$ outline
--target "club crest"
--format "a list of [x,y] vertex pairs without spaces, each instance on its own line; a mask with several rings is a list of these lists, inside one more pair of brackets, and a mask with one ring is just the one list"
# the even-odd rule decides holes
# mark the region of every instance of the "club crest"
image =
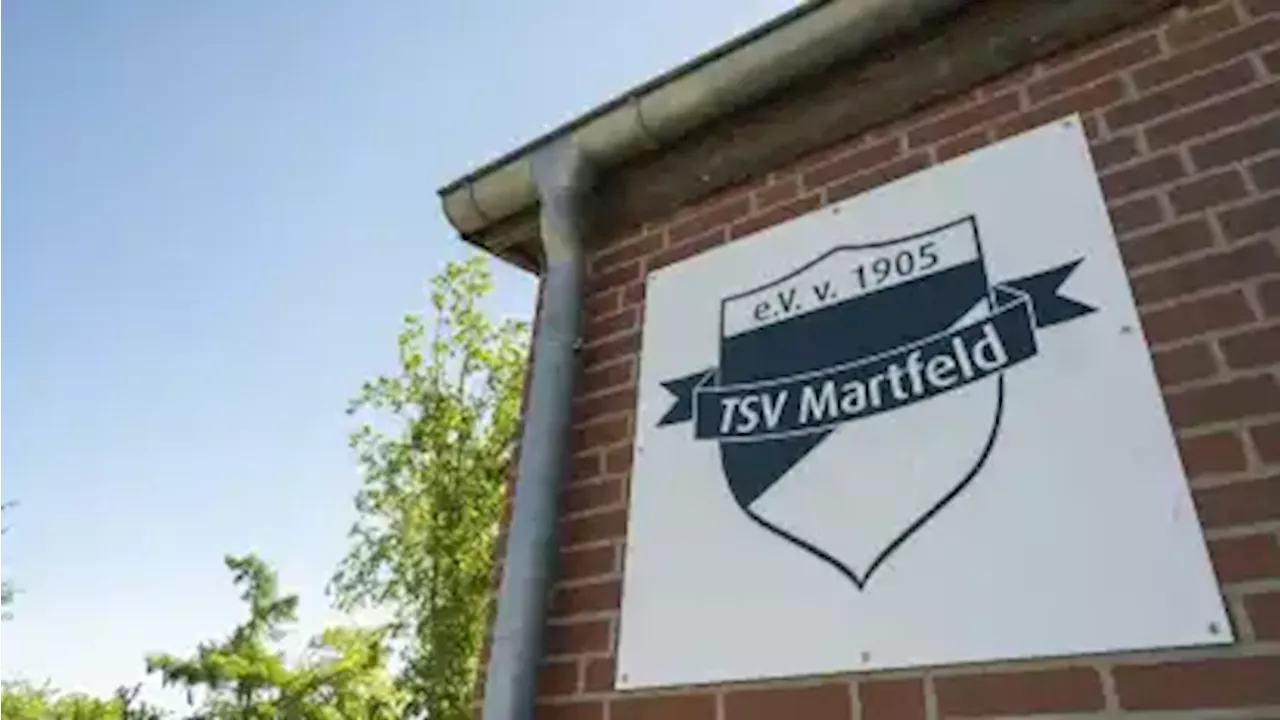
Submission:
[[[861,590],[892,554],[977,479],[998,438],[1006,399],[1005,371],[1036,358],[1038,331],[1090,314],[1095,308],[1058,293],[1080,259],[1019,278],[990,278],[984,261],[977,217],[969,216],[920,233],[869,244],[838,246],[767,284],[722,299],[718,365],[661,383],[675,398],[658,425],[672,432],[691,432],[696,440],[717,443],[724,476],[735,503],[758,526],[832,566]],[[913,457],[889,456],[895,435],[946,439],[945,446]],[[846,530],[852,523],[860,527],[855,539]]]

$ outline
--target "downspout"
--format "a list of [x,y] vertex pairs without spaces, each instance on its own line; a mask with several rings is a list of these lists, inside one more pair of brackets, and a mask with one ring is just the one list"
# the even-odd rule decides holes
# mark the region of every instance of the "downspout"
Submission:
[[583,155],[567,138],[538,150],[531,159],[532,172],[540,204],[540,233],[544,257],[541,308],[534,336],[531,373],[517,468],[516,500],[508,534],[505,561],[484,691],[483,720],[528,720],[534,716],[547,601],[557,556],[556,523],[561,481],[567,469],[572,396],[581,319],[583,280],[583,199],[589,187],[588,168]]

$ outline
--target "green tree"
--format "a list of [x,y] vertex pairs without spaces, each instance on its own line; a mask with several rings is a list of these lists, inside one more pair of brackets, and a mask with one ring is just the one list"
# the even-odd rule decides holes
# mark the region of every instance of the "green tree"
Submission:
[[345,628],[331,629],[312,641],[305,656],[292,668],[275,645],[282,639],[286,626],[296,620],[298,601],[297,595],[280,595],[276,574],[261,560],[252,555],[225,559],[249,609],[249,617],[223,641],[202,643],[192,657],[182,658],[170,655],[153,655],[146,660],[148,673],[160,673],[165,685],[185,687],[189,702],[196,704],[199,695],[199,717],[214,720],[388,720],[402,718],[404,702],[387,667],[387,648],[382,631]]
[[24,682],[5,682],[0,700],[0,713],[4,720],[119,720],[123,717],[121,704],[118,699],[104,700],[81,694],[62,694],[48,686],[39,686]]
[[158,709],[136,700],[138,689],[120,688],[111,699],[100,699],[81,693],[62,694],[48,686],[37,686],[27,682],[7,681],[3,685],[3,692],[0,696],[0,716],[5,720],[159,720],[166,716]]
[[504,486],[516,443],[529,332],[527,322],[489,320],[480,305],[493,287],[488,262],[480,257],[449,265],[430,282],[430,312],[406,316],[398,341],[398,372],[366,383],[348,411],[369,413],[350,439],[363,474],[362,486],[354,501],[359,516],[351,532],[352,545],[334,577],[332,586],[341,608],[380,607],[394,611],[393,627],[406,664],[399,680],[411,697],[409,715],[437,720],[469,719],[490,602],[494,546],[502,511]]

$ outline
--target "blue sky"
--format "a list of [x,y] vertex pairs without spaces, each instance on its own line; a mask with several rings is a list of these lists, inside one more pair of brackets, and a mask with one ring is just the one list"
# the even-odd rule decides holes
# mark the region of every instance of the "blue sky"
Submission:
[[[220,560],[225,553],[258,552],[277,567],[286,588],[302,594],[304,633],[331,619],[322,589],[345,545],[357,475],[344,439],[351,425],[341,411],[362,380],[391,367],[399,318],[422,305],[422,284],[443,263],[469,252],[444,222],[434,191],[439,185],[633,85],[783,10],[785,0],[652,0],[642,3],[544,1],[398,2],[9,0],[3,16],[3,98],[10,107],[3,238],[10,262],[3,266],[3,387],[2,497],[22,504],[7,515],[2,564],[21,587],[14,620],[3,626],[3,673],[97,693],[143,679],[142,655],[157,650],[180,652],[227,630],[242,612]],[[528,316],[533,302],[534,280],[518,271],[501,270],[493,312]]]

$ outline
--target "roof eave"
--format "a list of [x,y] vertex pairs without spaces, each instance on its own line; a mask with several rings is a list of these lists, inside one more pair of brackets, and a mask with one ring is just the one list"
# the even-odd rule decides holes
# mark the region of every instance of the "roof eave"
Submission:
[[569,137],[598,169],[606,169],[646,151],[659,150],[693,130],[798,79],[817,72],[893,34],[915,27],[963,4],[966,0],[811,0],[615,98],[573,120],[447,184],[438,190],[448,221],[466,240],[503,255],[506,247],[487,242],[493,229],[537,204],[529,159],[537,149]]

